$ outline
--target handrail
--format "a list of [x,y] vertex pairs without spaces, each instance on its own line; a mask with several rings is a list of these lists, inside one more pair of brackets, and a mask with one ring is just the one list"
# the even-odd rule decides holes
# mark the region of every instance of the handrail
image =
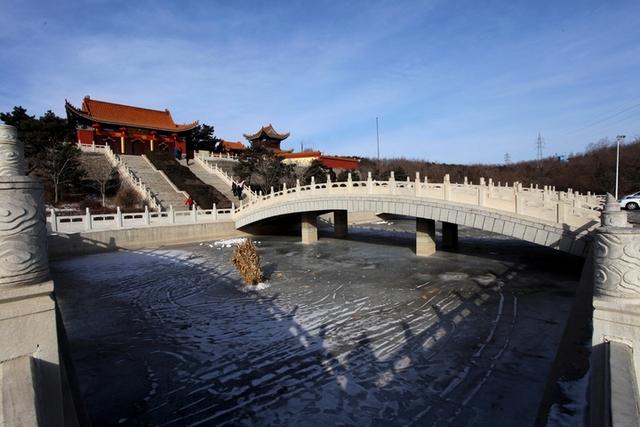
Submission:
[[131,184],[134,189],[140,193],[143,198],[149,201],[150,206],[154,209],[158,210],[162,208],[162,205],[156,196],[126,164],[120,157],[111,150],[110,146],[105,145],[104,152],[105,155],[112,165],[117,168],[121,176]]
[[[221,179],[230,187],[231,187],[233,183],[238,184],[238,183],[222,169],[215,164],[211,165],[208,161],[203,160],[199,157],[195,157],[195,161],[206,169],[208,172],[217,176]],[[248,186],[242,191],[247,194],[249,199],[253,199],[257,198],[256,193],[252,191]]]
[[[237,221],[253,212],[275,204],[306,198],[322,197],[369,196],[383,196],[406,200],[416,200],[425,199],[479,207],[492,211],[518,215],[541,223],[577,229],[587,224],[595,224],[599,218],[601,203],[598,197],[589,193],[585,195],[572,191],[562,192],[553,190],[553,187],[535,188],[531,186],[525,190],[520,183],[515,183],[511,186],[503,185],[494,185],[490,179],[488,184],[482,179],[480,184],[460,183],[451,183],[447,174],[442,183],[429,183],[426,177],[422,182],[417,174],[415,181],[396,181],[393,172],[387,181],[373,180],[369,172],[367,180],[352,181],[350,173],[346,181],[330,181],[316,183],[313,177],[310,185],[301,185],[297,180],[295,186],[287,188],[286,184],[276,192],[273,187],[269,193],[257,195],[249,190],[250,198],[229,210],[230,219]],[[199,163],[228,182],[234,181],[219,168],[215,168],[198,158]],[[104,154],[114,159],[119,160],[108,147]],[[155,198],[142,182],[141,186],[149,196]],[[129,171],[131,179],[137,182],[134,174]],[[128,169],[119,162],[118,166]],[[71,217],[67,222],[74,222]],[[105,218],[97,218],[98,222]],[[197,212],[208,212],[204,210]]]
[[364,195],[408,197],[420,199],[425,198],[481,207],[492,210],[515,214],[549,224],[566,224],[572,227],[578,227],[598,219],[600,214],[597,209],[602,205],[596,196],[589,194],[585,195],[570,190],[566,192],[557,192],[548,187],[540,189],[531,186],[525,190],[519,182],[511,186],[494,186],[490,179],[488,186],[482,178],[481,184],[451,184],[447,175],[442,183],[429,183],[426,178],[423,183],[417,174],[415,181],[395,181],[393,173],[388,181],[373,180],[370,173],[366,181],[352,181],[350,173],[347,181],[318,183],[313,178],[310,185],[300,185],[298,180],[295,187],[287,188],[285,184],[281,190],[276,191],[272,188],[268,194],[261,195],[237,207],[234,211],[237,218],[282,200],[289,199],[295,200],[303,197]]

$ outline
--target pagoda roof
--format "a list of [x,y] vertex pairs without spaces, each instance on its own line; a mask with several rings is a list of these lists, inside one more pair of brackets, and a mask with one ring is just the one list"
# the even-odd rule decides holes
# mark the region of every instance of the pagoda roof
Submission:
[[261,127],[260,130],[253,134],[242,134],[247,140],[251,141],[259,139],[263,134],[273,139],[276,139],[281,141],[289,137],[290,133],[283,134],[279,133],[273,128],[272,124]]
[[238,141],[230,141],[222,140],[222,144],[225,149],[234,150],[243,150],[246,148],[245,145]]
[[190,130],[198,126],[198,121],[188,124],[177,124],[174,122],[170,112],[166,109],[162,111],[102,101],[94,100],[87,96],[83,99],[82,107],[78,109],[65,100],[65,107],[68,113],[99,123],[123,126],[127,126],[175,132],[181,132]]

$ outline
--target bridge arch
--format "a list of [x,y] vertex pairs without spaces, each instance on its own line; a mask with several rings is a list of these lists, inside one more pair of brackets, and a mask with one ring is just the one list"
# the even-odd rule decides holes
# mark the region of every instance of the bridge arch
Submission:
[[241,210],[236,213],[236,227],[240,228],[253,223],[283,215],[299,214],[303,215],[303,221],[309,221],[309,215],[332,211],[336,212],[345,211],[349,212],[368,211],[379,213],[402,215],[421,219],[466,226],[507,236],[555,249],[575,255],[584,256],[590,239],[589,230],[598,223],[594,220],[588,222],[582,227],[571,227],[565,224],[554,224],[512,213],[462,203],[401,195],[337,194],[325,194],[319,192],[314,195],[308,195],[295,199],[284,197],[276,203],[266,203],[259,209],[253,209],[243,215]]

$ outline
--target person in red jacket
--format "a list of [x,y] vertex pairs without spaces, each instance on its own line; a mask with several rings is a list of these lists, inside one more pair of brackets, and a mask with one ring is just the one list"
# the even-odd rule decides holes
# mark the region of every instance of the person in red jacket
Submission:
[[194,204],[193,198],[190,195],[186,200],[184,204],[185,205],[189,207],[187,208],[191,211]]

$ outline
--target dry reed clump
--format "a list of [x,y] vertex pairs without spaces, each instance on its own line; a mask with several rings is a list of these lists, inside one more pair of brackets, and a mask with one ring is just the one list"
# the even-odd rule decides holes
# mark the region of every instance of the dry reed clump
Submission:
[[233,253],[232,262],[239,272],[247,284],[255,285],[261,282],[264,278],[261,266],[261,262],[254,243],[250,239],[246,239],[243,243],[237,245]]

